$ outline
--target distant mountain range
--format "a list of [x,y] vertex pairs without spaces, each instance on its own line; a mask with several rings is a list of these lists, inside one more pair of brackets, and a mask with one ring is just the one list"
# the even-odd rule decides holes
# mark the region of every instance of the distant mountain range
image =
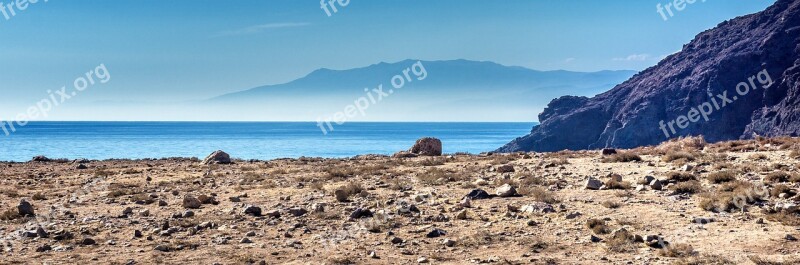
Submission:
[[[516,66],[506,66],[495,63],[463,60],[444,61],[421,61],[427,74],[424,80],[415,79],[368,109],[363,117],[359,116],[355,120],[379,121],[528,121],[541,111],[550,99],[564,94],[591,96],[607,90],[632,76],[635,71],[603,71],[590,73],[563,71],[538,71]],[[342,70],[319,69],[302,78],[283,84],[263,86],[206,100],[203,104],[222,105],[231,110],[251,114],[255,111],[264,117],[284,117],[288,120],[314,120],[332,115],[366,94],[365,88],[373,89],[382,84],[387,91],[391,88],[391,79],[396,75],[403,75],[403,70],[413,65],[418,60],[407,60],[394,63],[380,63],[361,68]]]
[[656,144],[673,137],[702,135],[711,142],[760,136],[800,136],[800,39],[800,0],[778,0],[774,5],[759,13],[740,17],[721,23],[715,28],[699,34],[678,53],[668,57],[655,66],[647,69],[609,91],[593,97],[567,96],[553,100],[539,116],[540,126],[535,127],[529,135],[517,139],[498,150],[506,152],[521,151],[555,151],[567,149],[594,149],[608,147],[626,148]]

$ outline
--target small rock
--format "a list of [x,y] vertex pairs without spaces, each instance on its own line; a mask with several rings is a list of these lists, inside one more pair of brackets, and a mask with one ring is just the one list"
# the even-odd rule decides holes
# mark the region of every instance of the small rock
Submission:
[[798,239],[792,235],[791,234],[787,234],[785,237],[786,240],[789,241],[797,241]]
[[190,209],[197,209],[201,207],[202,203],[200,200],[190,195],[185,195],[182,202],[182,206],[185,208]]
[[341,189],[338,189],[334,191],[334,194],[337,201],[341,202],[345,202],[347,201],[349,196],[347,192]]
[[234,202],[241,202],[241,199],[239,197],[235,196],[231,197],[229,197],[229,201]]
[[650,188],[654,190],[662,190],[663,188],[663,184],[660,180],[656,179],[653,179],[649,184]]
[[389,241],[393,244],[398,244],[403,243],[403,240],[401,238],[397,237],[394,237]]
[[599,180],[595,178],[591,177],[589,177],[585,185],[585,189],[594,190],[599,190],[603,185],[603,183]]
[[426,237],[430,238],[434,238],[446,235],[446,231],[445,231],[441,229],[435,228],[432,230],[427,234],[426,233]]
[[452,247],[455,246],[456,242],[455,240],[449,239],[445,239],[443,242],[444,245],[448,247]]
[[515,172],[514,166],[512,165],[507,164],[505,165],[504,165],[497,167],[496,171],[499,173],[508,173]]
[[262,209],[259,207],[251,205],[247,205],[243,211],[244,214],[258,217],[262,215]]
[[500,197],[509,197],[516,196],[517,192],[515,188],[509,184],[505,184],[496,190],[496,194]]
[[479,189],[475,189],[468,193],[467,197],[473,200],[486,199],[490,198],[491,197],[486,191]]
[[80,241],[80,244],[83,245],[95,245],[96,243],[96,241],[91,238],[89,238],[87,237]]
[[417,262],[422,264],[430,262],[429,261],[428,259],[424,257],[421,257],[417,259]]
[[20,216],[35,216],[33,205],[24,199],[22,199],[19,203],[17,207],[18,212]]
[[168,252],[170,251],[170,247],[166,245],[157,245],[154,249],[154,250],[164,252]]
[[602,150],[602,155],[606,156],[610,155],[617,154],[617,153],[616,149],[610,148],[606,148]]
[[244,244],[248,244],[253,243],[249,238],[246,237],[242,239],[241,238],[240,243]]
[[361,208],[357,208],[356,210],[351,213],[350,218],[352,219],[369,218],[373,217],[373,213],[370,210]]
[[434,138],[429,137],[425,137],[417,140],[416,142],[408,152],[416,154],[423,156],[442,156],[442,144],[441,140]]
[[289,213],[296,217],[302,216],[306,214],[308,212],[306,209],[298,207],[293,208],[289,209]]
[[281,214],[279,210],[271,210],[266,212],[266,216],[274,218],[280,218],[281,216]]

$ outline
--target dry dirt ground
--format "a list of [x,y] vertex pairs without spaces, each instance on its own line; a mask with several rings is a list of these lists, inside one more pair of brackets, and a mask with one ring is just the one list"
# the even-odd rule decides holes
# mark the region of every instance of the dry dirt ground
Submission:
[[[198,159],[67,161],[0,163],[0,264],[406,264],[413,263],[456,264],[488,263],[499,264],[799,264],[797,191],[800,187],[798,139],[782,138],[708,144],[696,139],[686,139],[652,147],[618,151],[617,155],[604,155],[599,151],[467,155],[458,154],[436,157],[394,158],[382,156],[362,156],[349,159],[326,159],[308,158],[265,161],[237,161],[230,165],[201,165]],[[477,188],[493,196],[464,203],[463,198]],[[518,196],[494,196],[504,183],[514,187]],[[20,215],[20,200],[30,202],[36,217]],[[586,189],[589,176],[604,182],[599,190]],[[643,180],[649,176],[661,181],[664,189],[656,190]]]

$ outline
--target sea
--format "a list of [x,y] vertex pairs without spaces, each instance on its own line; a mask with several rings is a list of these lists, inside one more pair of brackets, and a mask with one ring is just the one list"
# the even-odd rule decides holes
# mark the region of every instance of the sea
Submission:
[[442,140],[444,153],[466,152],[476,154],[494,150],[514,139],[530,132],[535,123],[435,122],[351,122],[336,126],[326,134],[313,122],[31,122],[7,134],[0,129],[0,161],[25,162],[35,156],[42,155],[52,158],[103,160],[108,159],[137,159],[179,157],[196,157],[201,159],[216,150],[223,150],[235,158],[264,160],[305,157],[341,158],[367,154],[379,154],[390,155],[398,151],[409,149],[419,137],[435,137]]

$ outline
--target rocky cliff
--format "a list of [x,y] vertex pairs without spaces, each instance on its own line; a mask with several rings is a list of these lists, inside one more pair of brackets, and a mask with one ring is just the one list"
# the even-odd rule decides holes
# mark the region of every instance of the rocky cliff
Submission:
[[608,147],[628,148],[659,143],[674,137],[703,135],[710,142],[763,136],[798,135],[800,131],[800,41],[800,1],[780,0],[762,12],[732,19],[698,35],[679,52],[666,58],[657,65],[643,71],[609,91],[591,98],[566,96],[553,100],[539,116],[541,125],[534,128],[529,135],[517,139],[497,150],[502,152],[525,151],[547,151],[593,149]]

